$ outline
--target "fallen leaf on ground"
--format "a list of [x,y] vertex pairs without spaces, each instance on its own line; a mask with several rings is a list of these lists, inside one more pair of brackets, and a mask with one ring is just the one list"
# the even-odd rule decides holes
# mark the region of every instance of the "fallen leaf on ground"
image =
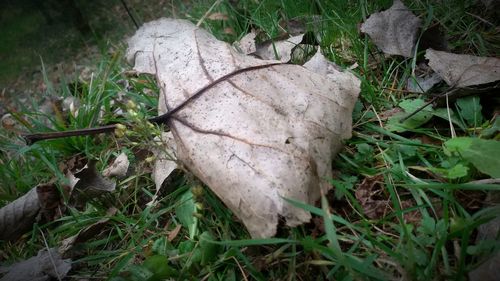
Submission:
[[328,60],[322,53],[320,48],[313,57],[302,66],[316,73],[327,77],[331,80],[336,82],[339,86],[340,91],[346,90],[350,92],[354,92],[358,89],[358,85],[351,82],[357,80],[356,76],[352,73],[348,71],[343,71],[339,66]]
[[233,44],[237,50],[246,55],[253,53],[257,51],[256,43],[255,41],[256,35],[255,30],[252,30],[252,31],[244,36],[238,41],[233,43]]
[[102,172],[103,176],[108,177],[115,176],[119,178],[125,177],[127,173],[129,166],[130,163],[126,154],[122,152],[119,156],[117,156],[113,163]]
[[406,57],[413,57],[414,49],[419,29],[422,21],[417,17],[399,0],[395,0],[391,8],[382,12],[372,14],[361,26],[361,32],[368,34],[371,39],[377,47],[378,47],[385,53],[391,55],[400,55]]
[[36,188],[33,188],[21,197],[5,206],[0,209],[0,240],[14,240],[31,228],[40,210],[40,204]]
[[408,78],[407,85],[407,90],[414,93],[425,93],[428,91],[435,85],[442,81],[441,77],[438,74],[434,73],[429,75],[421,77],[412,77]]
[[375,199],[374,197],[378,196],[379,198],[382,196],[378,195],[381,191],[380,182],[384,180],[382,176],[376,176],[372,177],[366,177],[357,187],[355,191],[355,196],[358,201],[363,208],[365,214],[368,218],[373,219],[378,219],[384,216],[389,210],[389,199]]
[[283,62],[287,62],[291,60],[292,52],[293,48],[300,44],[303,38],[303,35],[298,35],[289,38],[285,40],[268,43],[264,45],[258,47],[255,53],[257,55],[261,58],[265,60],[273,60],[277,59]]
[[[146,24],[129,40],[128,61],[134,62],[136,71],[156,74],[161,90],[159,105],[159,115],[177,107],[202,88],[212,83],[212,87],[173,115],[168,123],[177,146],[176,156],[190,171],[213,190],[222,200],[243,222],[253,237],[270,237],[276,233],[278,217],[283,215],[288,226],[295,226],[310,220],[311,216],[307,211],[294,207],[281,198],[285,197],[312,204],[319,198],[321,189],[326,191],[330,186],[326,179],[331,177],[332,158],[341,147],[343,140],[351,136],[352,111],[359,92],[360,81],[355,78],[342,84],[297,65],[284,64],[268,66],[278,61],[265,61],[238,53],[228,44],[217,40],[214,36],[184,20],[162,19]],[[262,66],[233,76],[219,83],[214,83],[218,79],[239,69]]]
[[103,177],[97,170],[95,166],[97,162],[93,161],[89,161],[82,169],[73,174],[76,179],[76,183],[73,188],[71,196],[71,204],[77,205],[77,208],[82,208],[85,204],[89,200],[96,198],[104,194],[114,191],[116,186],[115,182]]
[[[40,205],[40,214],[45,222],[53,221],[61,217],[66,208],[62,197],[58,188],[54,182],[50,182],[46,184],[41,184],[36,187],[38,198]],[[68,196],[70,192],[70,186],[63,186],[62,189]]]
[[449,86],[460,87],[464,87],[489,83],[500,80],[500,59],[492,57],[483,57],[461,54],[456,54],[428,49],[425,56],[429,61],[429,66],[437,73],[438,73]]
[[154,156],[156,158],[152,175],[153,179],[155,183],[156,191],[151,201],[146,205],[153,205],[156,201],[158,195],[166,179],[171,175],[174,170],[178,168],[177,162],[175,157],[176,145],[174,138],[171,132],[164,132],[161,136],[161,141],[159,137],[155,139],[158,146],[153,149]]
[[49,222],[61,217],[62,213],[65,209],[59,190],[53,181],[48,183],[38,185],[19,198],[0,209],[0,240],[14,240],[31,229],[34,223],[38,221]]
[[38,255],[17,263],[13,264],[5,269],[9,271],[0,279],[0,281],[7,281],[44,280],[63,280],[71,269],[71,259],[63,259],[55,247],[48,250],[45,249],[38,252]]

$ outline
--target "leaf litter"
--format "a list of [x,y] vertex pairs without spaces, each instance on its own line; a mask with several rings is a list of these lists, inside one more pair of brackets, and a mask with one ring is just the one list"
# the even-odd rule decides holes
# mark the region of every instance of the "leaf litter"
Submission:
[[238,53],[229,45],[216,39],[209,33],[184,20],[162,19],[145,24],[129,41],[127,56],[137,71],[155,74],[161,87],[159,114],[163,114],[184,102],[203,87],[238,69],[257,67],[261,68],[239,74],[219,83],[176,113],[168,122],[176,144],[176,156],[189,170],[212,189],[222,200],[243,222],[253,237],[269,237],[275,234],[279,215],[283,216],[290,227],[310,220],[310,215],[307,211],[293,207],[284,201],[282,197],[313,203],[318,199],[321,190],[325,191],[331,187],[324,179],[329,177],[332,158],[341,147],[341,141],[351,136],[351,113],[359,91],[359,80],[353,76],[342,78],[342,84],[335,80],[313,72],[301,66],[288,64],[264,66],[278,62],[258,59]]
[[[429,60],[429,65],[434,69],[435,73],[430,74],[408,79],[407,89],[413,92],[424,93],[428,91],[435,85],[440,82],[442,77],[450,86],[457,87],[462,87],[479,84],[493,82],[498,80],[498,67],[497,65],[499,60],[495,61],[495,58],[483,58],[471,56],[468,57],[475,57],[471,59],[472,63],[461,68],[459,66],[458,72],[450,71],[448,73],[446,67],[450,67],[450,61],[452,61],[451,64],[459,58],[452,56],[456,54],[454,54],[443,52],[439,52],[438,57],[433,57],[431,56],[436,55],[436,51],[430,49],[426,52],[431,54]],[[377,218],[387,211],[382,209],[382,205],[378,206],[377,200],[372,199],[374,186],[372,184],[368,184],[374,180],[366,178],[356,191],[356,196],[360,201],[368,217],[373,218]],[[155,177],[155,181],[157,192],[159,191],[164,181],[168,176],[174,168],[172,163],[176,161],[167,160],[167,161],[157,160],[155,164],[155,171],[152,175]],[[332,63],[331,67],[329,62],[325,58],[321,58],[322,55],[320,49],[314,57],[310,62],[314,62],[314,60],[320,60],[324,59],[329,63],[320,67],[312,66],[312,68],[316,68],[316,71],[325,72],[325,70],[332,72],[331,69],[335,69],[338,72],[342,74],[349,74],[344,72],[338,71]],[[164,96],[160,97],[160,101],[163,98],[164,106],[164,111],[169,110],[169,105],[175,104],[177,98],[172,98],[175,100],[172,102],[167,101],[167,97],[170,99],[165,89],[167,87],[164,83],[162,89]],[[158,56],[155,58],[156,49],[147,51],[152,53],[153,61],[156,67],[157,62],[162,54],[161,52],[158,52]],[[396,47],[400,52],[403,48],[408,55],[408,50],[412,50],[411,54],[406,57],[413,57],[413,50],[414,46],[411,48],[398,46]],[[197,51],[203,66],[203,56],[200,55],[200,49],[199,45],[204,46],[204,44],[199,44],[198,39],[196,39],[197,48],[193,49]],[[256,52],[252,49],[252,45],[248,48],[238,48],[245,54]],[[218,74],[217,70],[207,68],[209,69],[203,69],[205,73],[208,77],[210,74]],[[402,201],[402,208],[409,208],[414,206],[413,202]],[[276,53],[273,47],[272,54],[268,48],[268,59],[276,59]],[[179,123],[188,127],[180,118],[175,118],[169,123]],[[288,50],[285,46],[282,52],[281,50],[280,53],[284,54],[285,62],[288,57]],[[486,71],[483,73],[489,73],[487,72],[493,69],[493,75],[487,75],[486,80],[485,77],[481,77],[482,71]],[[470,146],[465,147],[459,149],[464,149],[468,152],[472,153],[475,151],[472,151],[474,147]],[[168,93],[175,92],[183,87],[174,88],[179,85],[174,85],[173,90],[175,91],[169,91]],[[390,8],[393,9],[402,2],[399,1],[395,1],[394,5]],[[160,76],[160,73],[165,76],[165,73],[161,71],[156,71],[159,69],[155,69],[157,76]],[[170,138],[172,139],[183,140],[178,136],[171,135]],[[165,148],[171,149],[172,144],[165,144]],[[184,93],[184,97],[189,96],[189,93],[193,93],[192,91]],[[403,4],[404,9],[399,9],[404,12],[409,12]],[[256,235],[251,231],[252,235],[259,237],[263,234],[261,233]],[[375,202],[375,208],[371,208],[370,204]],[[486,269],[490,271],[495,270],[495,269],[491,267]],[[250,34],[250,41],[254,41],[255,35],[252,39]],[[335,79],[336,75],[331,75],[330,79],[331,78]],[[151,37],[158,39],[157,34]],[[387,48],[379,46],[378,47],[383,50]],[[384,202],[387,208],[387,201],[379,200]],[[177,226],[177,232],[180,228],[180,225]],[[283,56],[278,55],[279,58],[283,59]],[[203,170],[198,168],[199,172],[203,172]],[[396,15],[396,18],[401,17],[401,15]],[[410,86],[410,81],[415,82]],[[157,45],[161,45],[165,42],[161,42]],[[475,68],[479,68],[479,72],[476,71]],[[175,147],[172,151],[178,151]],[[474,279],[472,275],[470,275],[470,279]],[[294,44],[286,44],[285,45],[291,46]],[[214,42],[209,42],[208,46],[213,43]],[[189,158],[189,157],[184,156],[184,159]],[[48,204],[46,206],[52,206],[54,205]],[[156,153],[157,157],[161,154]],[[153,45],[157,47],[156,42]],[[403,54],[396,54],[399,55],[406,56]],[[411,33],[414,31],[410,31],[406,31]],[[472,70],[470,69],[474,70],[470,73],[468,72]],[[155,175],[159,175],[157,179]],[[480,80],[475,78],[480,77]],[[350,85],[353,85],[352,80]],[[419,128],[419,125],[414,126]],[[103,188],[108,190],[108,187]],[[470,123],[472,121],[466,120]],[[474,162],[473,159],[469,161]],[[242,217],[244,223],[246,222]],[[163,106],[161,103],[160,108]],[[392,49],[389,46],[388,49]],[[482,63],[486,61],[486,64]],[[325,76],[325,73],[321,74]],[[158,164],[158,170],[156,164]],[[196,30],[194,33],[197,34]],[[296,46],[298,43],[293,45]],[[478,280],[483,280],[481,279],[475,279]],[[372,39],[376,41],[373,37]],[[187,149],[183,147],[182,149]],[[493,68],[490,66],[493,65]],[[489,62],[493,61],[493,63]],[[485,68],[485,64],[487,65]],[[469,82],[472,80],[473,82]],[[168,89],[172,90],[172,88]],[[405,107],[405,111],[407,110]],[[160,159],[162,159],[160,155]],[[232,206],[228,204],[230,207]],[[342,75],[338,76],[341,77]],[[234,83],[233,81],[230,82]],[[469,84],[466,83],[473,83]],[[112,169],[111,167],[108,168]],[[291,55],[291,49],[290,52]],[[175,146],[175,140],[174,143]]]
[[414,49],[418,34],[418,31],[421,25],[421,20],[417,17],[399,0],[395,0],[393,4],[388,10],[378,13],[372,14],[361,27],[361,32],[366,33],[377,46],[385,53],[391,55],[398,55],[406,57],[413,57],[414,53]]

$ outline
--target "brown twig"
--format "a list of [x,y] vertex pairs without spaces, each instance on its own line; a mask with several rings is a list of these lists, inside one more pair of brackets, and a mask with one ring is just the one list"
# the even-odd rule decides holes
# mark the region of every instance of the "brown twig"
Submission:
[[[184,107],[198,98],[204,93],[215,86],[222,82],[240,74],[247,72],[284,64],[287,63],[272,63],[270,64],[253,66],[236,70],[219,78],[211,83],[206,85],[176,107],[162,115],[148,119],[149,122],[156,124],[164,124],[176,113],[184,108]],[[113,132],[116,128],[116,124],[112,124],[99,127],[74,130],[54,132],[38,133],[28,134],[23,136],[29,146],[30,145],[38,141],[52,139],[62,138],[76,136],[82,136]]]

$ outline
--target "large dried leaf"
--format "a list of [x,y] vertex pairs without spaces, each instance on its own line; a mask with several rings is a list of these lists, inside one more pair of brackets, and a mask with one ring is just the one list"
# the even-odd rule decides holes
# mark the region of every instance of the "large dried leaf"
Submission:
[[500,80],[500,59],[489,57],[482,57],[460,54],[456,54],[428,49],[425,56],[429,61],[429,65],[433,70],[439,74],[448,85],[458,87],[464,87],[488,83]]
[[[342,84],[297,65],[282,64],[255,69],[238,74],[212,86],[200,96],[172,115],[168,123],[177,146],[176,156],[189,170],[212,189],[243,222],[253,237],[268,237],[275,234],[279,215],[283,216],[290,227],[310,220],[310,215],[307,211],[293,207],[281,198],[290,198],[311,204],[319,198],[320,188],[330,188],[326,178],[331,178],[331,164],[334,154],[340,149],[342,140],[351,137],[352,110],[359,91],[359,80],[355,78],[350,80],[342,79]],[[218,40],[207,32],[184,20],[162,19],[144,25],[129,41],[128,59],[134,63],[137,71],[155,74],[161,87],[158,113],[162,114],[177,107],[200,90],[220,78],[239,69],[269,64],[277,61],[264,61],[238,53],[229,45]]]
[[392,55],[400,55],[406,57],[413,57],[413,53],[421,21],[399,0],[395,0],[390,9],[379,13],[372,14],[361,27],[361,32],[368,34],[377,47],[379,47],[384,53]]
[[31,228],[40,210],[40,204],[36,189],[35,187],[28,192],[26,194],[0,209],[0,240],[14,240],[25,232]]
[[38,255],[12,265],[7,268],[7,272],[0,280],[1,281],[17,281],[34,280],[38,281],[45,280],[61,280],[66,277],[71,268],[71,259],[63,259],[55,248],[40,250]]
[[46,222],[52,221],[60,217],[64,209],[64,205],[61,199],[60,193],[53,180],[52,182],[41,184],[32,189],[25,194],[9,204],[0,209],[0,240],[14,240],[31,229],[33,224],[37,221],[42,220]]

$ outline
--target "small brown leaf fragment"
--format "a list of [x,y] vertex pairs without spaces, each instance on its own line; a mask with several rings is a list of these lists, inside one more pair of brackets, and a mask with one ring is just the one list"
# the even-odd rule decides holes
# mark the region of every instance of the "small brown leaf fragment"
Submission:
[[385,53],[391,55],[400,55],[406,57],[413,57],[413,53],[418,33],[418,30],[421,24],[421,20],[417,17],[399,0],[395,0],[391,8],[382,12],[372,14],[361,27],[361,32],[368,34],[377,47],[378,47]]
[[384,216],[389,210],[389,205],[390,201],[385,199],[384,200],[378,199],[373,199],[381,192],[380,183],[382,179],[382,175],[371,177],[366,177],[357,187],[355,192],[355,196],[358,201],[363,208],[366,216],[371,219],[378,219]]
[[180,231],[182,227],[181,223],[180,225],[179,223],[168,235],[167,239],[170,243],[171,242],[176,238]]
[[[41,184],[36,187],[38,197],[41,209],[40,213],[46,223],[60,218],[63,214],[65,207],[60,191],[55,184],[55,180],[46,184]],[[63,187],[64,192],[69,193],[69,187]]]
[[7,272],[0,280],[1,281],[15,281],[38,280],[63,280],[71,269],[71,259],[63,259],[61,255],[56,248],[51,248],[48,250],[40,250],[37,255],[23,261],[13,264],[6,268]]
[[428,49],[425,56],[429,61],[429,66],[437,73],[438,73],[449,86],[460,87],[458,88],[489,83],[500,80],[500,59],[492,57],[482,57],[460,54],[456,54]]
[[207,19],[211,20],[215,20],[224,21],[229,19],[228,15],[223,13],[217,12],[213,13],[212,13],[207,16]]

